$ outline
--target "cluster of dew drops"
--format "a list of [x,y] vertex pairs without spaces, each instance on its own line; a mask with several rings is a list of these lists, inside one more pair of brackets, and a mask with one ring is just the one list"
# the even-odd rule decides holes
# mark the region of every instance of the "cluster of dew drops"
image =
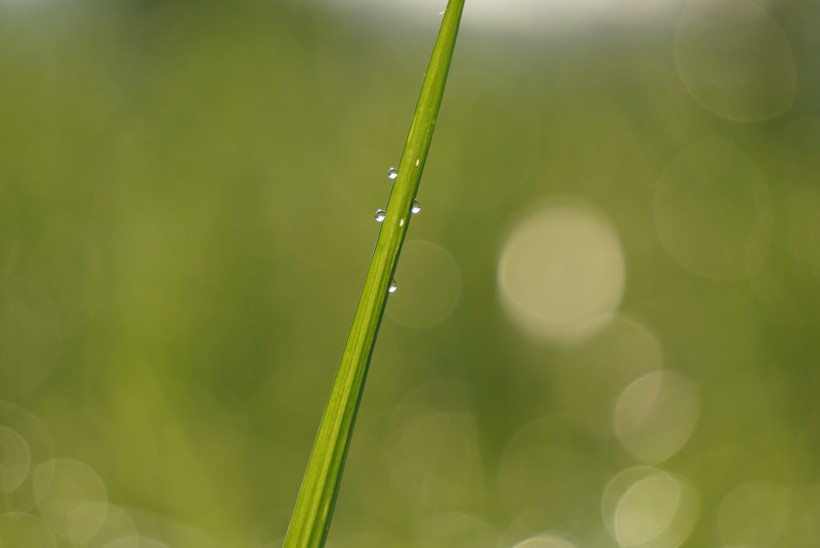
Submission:
[[[386,219],[386,211],[378,208],[374,216],[375,220],[380,223]],[[398,177],[398,169],[395,167],[390,167],[387,172],[387,178],[392,181]],[[411,214],[418,214],[421,210],[421,206],[415,198],[410,208]],[[388,293],[394,293],[397,289],[397,285],[394,278],[390,283],[388,289]]]

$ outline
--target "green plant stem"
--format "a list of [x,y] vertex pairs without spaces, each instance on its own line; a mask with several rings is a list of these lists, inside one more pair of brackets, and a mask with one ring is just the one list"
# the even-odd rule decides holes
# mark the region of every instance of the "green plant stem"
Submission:
[[382,224],[360,299],[317,435],[284,544],[285,548],[310,548],[323,546],[328,532],[364,383],[387,299],[388,289],[396,268],[411,216],[410,209],[415,198],[433,134],[456,41],[464,0],[449,0],[440,30],[422,86],[415,112],[399,164],[399,171],[386,207],[386,217]]

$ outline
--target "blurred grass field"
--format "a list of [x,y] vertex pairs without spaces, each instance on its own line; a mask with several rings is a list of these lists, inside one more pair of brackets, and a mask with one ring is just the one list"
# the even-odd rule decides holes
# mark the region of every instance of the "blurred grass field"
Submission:
[[[715,546],[820,546],[820,406],[820,61],[820,8],[812,1],[755,3],[741,0],[676,5],[651,17],[565,26],[531,23],[525,32],[471,22],[469,0],[409,239],[377,344],[328,545],[335,548],[408,547],[561,548]],[[0,510],[0,546],[109,548],[272,547],[281,544],[377,233],[373,212],[385,203],[391,185],[384,174],[398,160],[442,7],[420,15],[337,4],[0,0]]]

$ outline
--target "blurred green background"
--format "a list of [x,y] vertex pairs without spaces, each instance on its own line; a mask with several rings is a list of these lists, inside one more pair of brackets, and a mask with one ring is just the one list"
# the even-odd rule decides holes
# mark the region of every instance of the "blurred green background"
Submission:
[[[373,360],[328,546],[336,547],[820,547],[820,373],[820,4],[810,0],[760,4],[745,0],[664,4],[662,9],[602,10],[594,1],[564,15],[524,1],[519,5],[469,1],[415,215]],[[420,3],[414,8],[337,3],[0,0],[0,547],[266,547],[280,546],[378,231],[373,215],[390,194],[386,168],[397,163],[444,3]]]

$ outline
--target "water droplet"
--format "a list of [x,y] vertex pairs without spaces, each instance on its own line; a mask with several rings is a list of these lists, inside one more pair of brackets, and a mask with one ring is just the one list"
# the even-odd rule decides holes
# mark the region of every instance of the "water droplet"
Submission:
[[388,170],[387,175],[388,179],[393,180],[397,179],[398,173],[398,169],[394,167],[390,167]]
[[388,292],[390,293],[394,293],[397,289],[397,284],[394,278],[390,283],[388,288]]
[[378,209],[376,212],[374,217],[376,221],[380,223],[384,221],[386,217],[386,213],[383,209]]
[[421,211],[421,207],[420,203],[416,200],[414,200],[412,205],[411,208],[411,212],[412,214],[416,214],[420,212]]

